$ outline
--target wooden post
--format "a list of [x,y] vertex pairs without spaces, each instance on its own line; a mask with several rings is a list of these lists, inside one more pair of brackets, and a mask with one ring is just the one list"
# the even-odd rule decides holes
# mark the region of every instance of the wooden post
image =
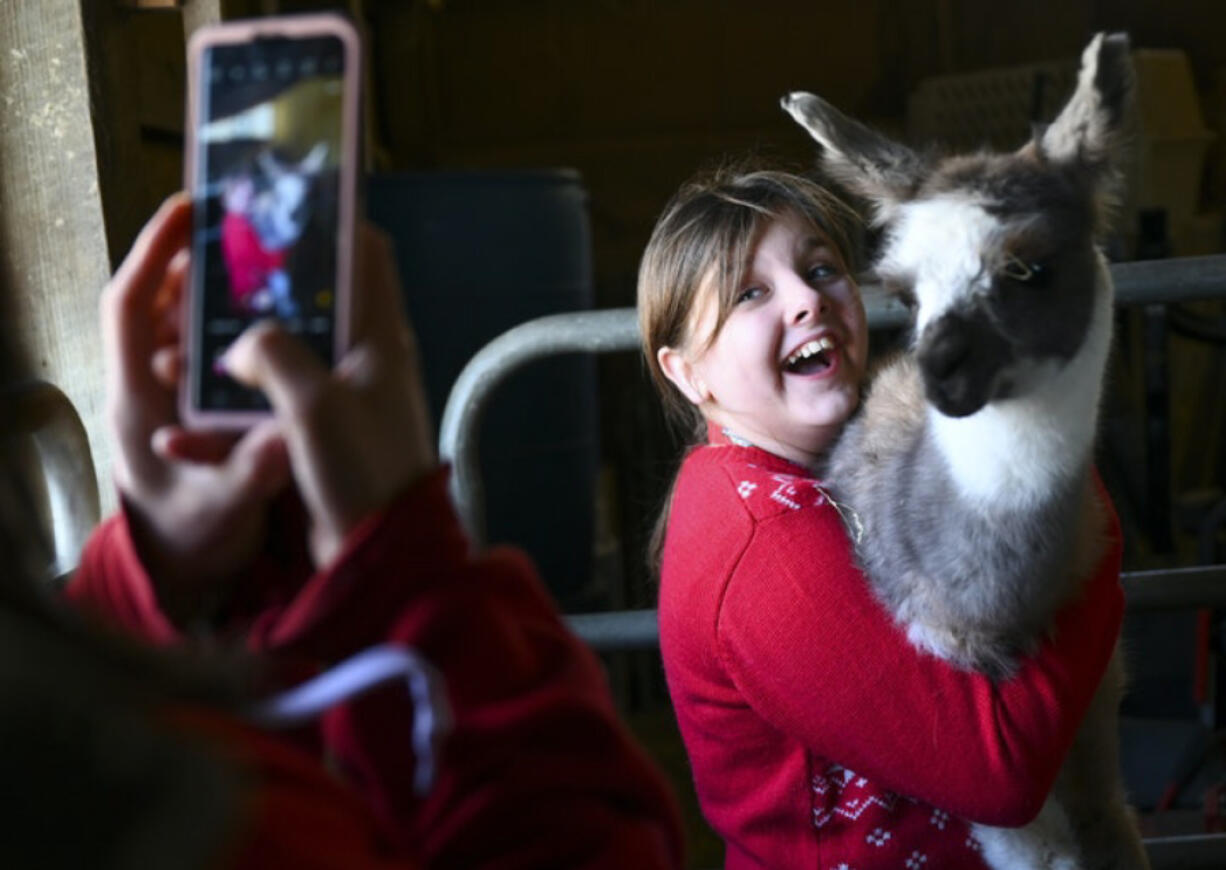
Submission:
[[219,22],[222,18],[222,0],[184,0],[182,7],[183,24],[185,38],[190,38],[191,34],[201,25]]
[[37,3],[5,3],[0,6],[0,157],[0,291],[9,294],[14,321],[6,326],[32,374],[59,387],[69,398],[86,427],[105,511],[115,504],[110,471],[111,452],[104,426],[98,295],[110,272],[92,125],[81,0],[41,0]]

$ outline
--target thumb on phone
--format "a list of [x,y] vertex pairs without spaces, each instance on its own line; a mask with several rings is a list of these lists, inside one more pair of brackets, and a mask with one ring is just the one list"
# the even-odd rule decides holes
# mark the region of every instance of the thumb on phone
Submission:
[[227,372],[246,386],[262,390],[279,417],[298,417],[330,380],[330,373],[315,353],[273,321],[261,321],[248,328],[223,355],[222,364]]
[[311,547],[317,565],[322,567],[338,555],[349,532],[368,516],[390,503],[399,493],[434,467],[433,453],[417,432],[423,402],[413,369],[405,365],[403,353],[390,352],[373,340],[360,341],[331,373],[306,345],[272,322],[257,324],[242,334],[222,359],[228,372],[245,385],[262,390],[268,398],[288,448],[293,474],[312,520]]

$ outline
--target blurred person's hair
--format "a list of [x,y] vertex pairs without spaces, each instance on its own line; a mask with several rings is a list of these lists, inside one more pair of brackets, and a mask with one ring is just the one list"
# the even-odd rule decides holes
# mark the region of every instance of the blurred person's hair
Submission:
[[6,796],[0,821],[0,861],[10,867],[121,868],[216,866],[235,809],[238,781],[230,767],[170,724],[179,711],[234,710],[243,696],[243,667],[182,652],[156,650],[96,626],[68,606],[46,580],[49,540],[38,521],[35,457],[13,414],[20,394],[32,381],[17,349],[10,297],[0,288],[0,777]]

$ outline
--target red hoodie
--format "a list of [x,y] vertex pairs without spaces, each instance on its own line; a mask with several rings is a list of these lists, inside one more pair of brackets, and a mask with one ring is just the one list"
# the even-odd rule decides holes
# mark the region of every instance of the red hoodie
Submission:
[[[431,665],[444,688],[452,724],[441,750],[434,785],[424,797],[414,795],[413,704],[403,686],[392,685],[330,710],[314,728],[292,740],[205,711],[167,718],[179,728],[215,742],[253,778],[248,811],[234,837],[227,865],[247,867],[306,866],[354,868],[372,866],[522,868],[541,867],[676,868],[682,864],[679,824],[669,789],[617,719],[598,660],[566,629],[525,557],[506,549],[473,559],[445,491],[445,474],[440,471],[351,534],[344,554],[326,570],[310,575],[299,516],[275,524],[266,553],[241,585],[220,632],[237,637],[281,674],[311,674],[376,643],[394,642],[411,648]],[[159,610],[153,588],[135,551],[124,515],[102,525],[89,543],[67,595],[103,620],[160,645],[179,642],[179,632]],[[344,782],[338,782],[319,762],[325,757]]]

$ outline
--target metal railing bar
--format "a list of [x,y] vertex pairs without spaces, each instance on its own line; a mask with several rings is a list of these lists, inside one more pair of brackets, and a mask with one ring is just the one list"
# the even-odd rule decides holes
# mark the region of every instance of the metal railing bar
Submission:
[[1216,565],[1131,572],[1125,572],[1122,577],[1128,609],[1144,611],[1208,608],[1226,608],[1226,564]]
[[1143,841],[1150,860],[1152,870],[1219,870],[1226,865],[1226,834],[1208,834],[1169,836],[1147,838]]
[[1117,304],[1124,305],[1183,302],[1226,297],[1226,253],[1217,255],[1131,262],[1113,264],[1110,268],[1115,289]]
[[475,548],[485,544],[484,507],[484,487],[478,467],[480,423],[496,388],[519,368],[538,358],[572,352],[596,353],[631,350],[638,347],[638,332],[634,308],[623,308],[588,312],[574,312],[544,316],[516,326],[494,339],[474,355],[459,375],[449,395],[440,426],[439,451],[442,461],[452,463],[451,494],[459,516]]
[[[550,315],[520,324],[490,342],[470,360],[451,390],[440,427],[440,456],[452,465],[451,491],[458,513],[476,548],[485,544],[484,491],[478,467],[479,428],[493,390],[520,367],[538,358],[573,352],[596,353],[637,350],[639,342],[635,311],[632,307]],[[1226,254],[1117,264],[1110,266],[1119,305],[1164,303],[1226,297]],[[873,287],[864,287],[870,329],[905,326],[909,317],[906,309]]]
[[[1226,564],[1220,565],[1124,573],[1121,578],[1129,611],[1142,611],[1195,609],[1203,607],[1226,608]],[[603,652],[655,649],[659,644],[657,615],[655,609],[634,610],[570,615],[565,618],[572,630],[595,650]]]
[[643,609],[568,615],[564,618],[572,631],[594,650],[602,652],[655,649],[659,646],[657,611],[653,609]]

